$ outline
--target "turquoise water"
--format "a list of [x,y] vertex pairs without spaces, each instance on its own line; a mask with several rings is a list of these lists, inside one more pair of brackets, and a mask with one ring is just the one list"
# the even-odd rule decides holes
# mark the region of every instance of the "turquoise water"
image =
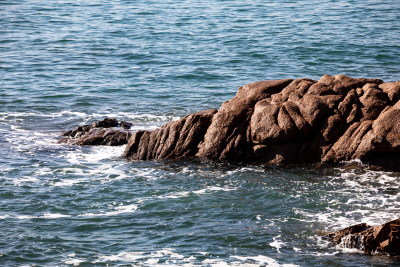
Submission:
[[234,96],[238,87],[259,80],[306,77],[316,79],[325,74],[344,74],[356,77],[380,78],[386,81],[400,80],[400,2],[370,0],[278,1],[169,1],[66,1],[14,1],[2,0],[0,4],[0,187],[0,266],[153,266],[160,265],[189,266],[366,266],[399,266],[399,259],[380,255],[366,256],[356,251],[337,248],[321,238],[324,233],[363,221],[375,225],[400,216],[399,174],[374,170],[355,162],[346,163],[343,167],[289,166],[280,167],[193,161],[168,161],[128,162],[121,158],[124,147],[80,147],[57,144],[58,135],[65,130],[108,117],[133,122],[133,130],[157,128],[167,122],[200,110],[219,107],[222,102]]

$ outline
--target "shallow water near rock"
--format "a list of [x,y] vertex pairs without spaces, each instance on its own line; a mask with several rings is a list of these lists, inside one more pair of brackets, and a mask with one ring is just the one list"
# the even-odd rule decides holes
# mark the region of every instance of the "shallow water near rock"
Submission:
[[362,222],[375,225],[400,217],[400,174],[373,169],[357,162],[349,162],[340,167],[307,165],[273,166],[235,164],[196,160],[128,162],[121,157],[124,147],[81,147],[56,143],[61,132],[108,117],[133,123],[132,131],[155,129],[167,122],[197,111],[215,108],[234,96],[238,87],[259,80],[306,77],[318,80],[322,75],[342,73],[354,77],[380,78],[386,81],[399,81],[400,35],[400,4],[396,1],[273,1],[180,1],[54,1],[29,0],[25,1],[1,1],[0,6],[0,215],[0,264],[4,266],[106,266],[125,265],[142,266],[171,265],[184,266],[399,266],[399,258],[380,255],[366,256],[358,251],[337,248],[321,237],[326,233]]

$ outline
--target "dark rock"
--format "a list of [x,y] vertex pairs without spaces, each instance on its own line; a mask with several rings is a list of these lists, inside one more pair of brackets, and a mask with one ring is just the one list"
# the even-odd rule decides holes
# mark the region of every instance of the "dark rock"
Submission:
[[124,129],[130,129],[132,126],[132,124],[128,122],[122,121],[121,121],[119,125]]
[[[116,119],[112,118],[106,118],[106,119],[91,124],[78,127],[74,130],[68,131],[62,134],[62,138],[57,141],[60,143],[65,143],[77,145],[97,145],[118,146],[123,145],[127,143],[132,134],[129,132],[120,128],[112,128],[120,125]],[[132,125],[127,123],[126,123],[128,125]]]
[[332,233],[327,236],[334,243],[344,248],[355,248],[363,251],[368,254],[376,252],[386,253],[392,255],[400,255],[400,219],[398,219],[381,225],[373,227],[366,225],[365,223],[352,226]]
[[115,127],[119,125],[118,121],[114,118],[105,118],[104,120],[96,122],[92,124],[92,127],[104,128],[108,128]]
[[[325,75],[318,81],[308,79],[265,81],[253,83],[240,88],[234,98],[223,103],[217,112],[206,112],[207,115],[192,114],[178,121],[169,123],[160,129],[149,132],[139,132],[131,138],[125,152],[125,157],[134,160],[162,159],[186,156],[195,156],[221,160],[268,163],[335,163],[345,160],[357,159],[391,169],[400,170],[400,82],[386,83],[378,79],[353,78],[342,75],[333,76]],[[185,134],[191,129],[196,129],[196,134]]]

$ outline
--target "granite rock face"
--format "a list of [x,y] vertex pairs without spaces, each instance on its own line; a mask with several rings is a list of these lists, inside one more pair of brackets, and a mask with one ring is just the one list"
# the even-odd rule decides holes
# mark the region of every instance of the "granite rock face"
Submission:
[[208,110],[195,113],[187,116],[180,120],[169,122],[161,128],[153,131],[138,131],[130,138],[125,150],[124,155],[125,158],[133,160],[169,159],[193,156],[197,153],[199,144],[203,139],[205,133],[209,126],[214,115],[218,111],[214,110]]
[[130,138],[132,134],[128,131],[123,129],[130,129],[131,124],[124,122],[119,123],[116,119],[112,118],[106,118],[106,119],[91,124],[78,127],[76,129],[69,131],[63,133],[61,138],[57,141],[60,143],[65,143],[77,145],[97,145],[118,146],[126,144]]
[[171,122],[154,131],[140,131],[131,136],[123,156],[131,160],[167,159],[194,156],[220,160],[282,164],[283,163],[333,163],[345,160],[359,159],[386,168],[400,170],[400,82],[385,83],[378,79],[353,78],[342,75],[333,76],[325,75],[318,81],[308,79],[261,81],[240,87],[235,97],[223,103],[218,111],[212,110],[195,113],[180,120]]
[[392,255],[400,255],[400,219],[398,219],[378,226],[372,227],[364,223],[348,227],[330,234],[328,236],[332,241],[340,247],[347,248],[354,248],[363,251],[368,254],[375,252],[386,253]]

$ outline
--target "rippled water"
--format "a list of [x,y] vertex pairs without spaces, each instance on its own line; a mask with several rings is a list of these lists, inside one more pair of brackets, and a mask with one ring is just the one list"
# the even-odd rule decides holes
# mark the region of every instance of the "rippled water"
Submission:
[[399,173],[377,171],[352,161],[342,167],[238,165],[194,160],[174,161],[126,162],[121,156],[124,147],[79,147],[56,144],[60,131],[108,117],[134,122],[134,129],[154,129],[169,121],[200,110],[219,107],[221,103],[235,95],[237,87],[259,80],[307,77],[317,79],[324,74],[344,74],[356,77],[381,78],[387,81],[399,81],[400,43],[400,1],[353,1],[349,0],[301,1],[280,0],[274,1],[247,0],[243,1],[152,1],[148,0],[128,1],[42,1],[38,0],[12,1],[0,1],[0,182],[0,266],[94,266],[119,265],[149,266],[170,264],[184,266],[399,266],[399,259],[380,255],[366,256],[356,251],[337,248],[320,237],[327,232],[361,222],[375,225],[400,217]]

